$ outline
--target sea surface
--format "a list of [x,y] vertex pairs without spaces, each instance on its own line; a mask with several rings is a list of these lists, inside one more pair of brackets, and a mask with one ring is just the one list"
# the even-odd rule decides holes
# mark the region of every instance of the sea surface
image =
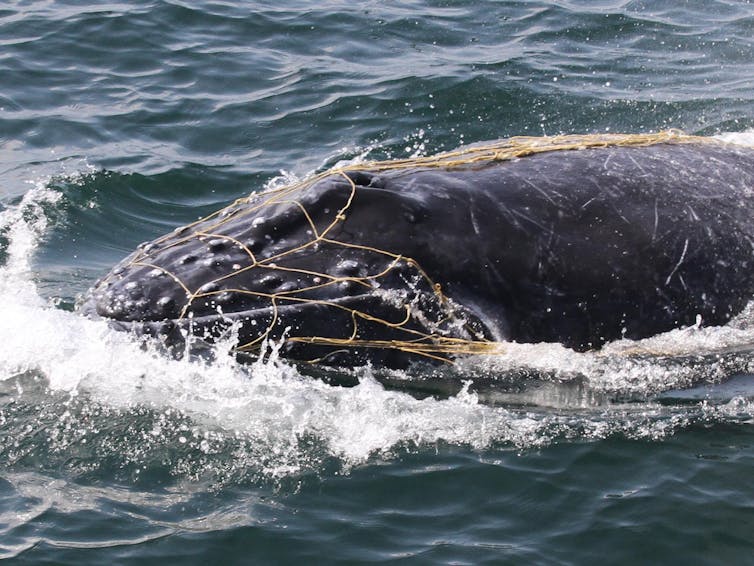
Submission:
[[[212,362],[169,359],[75,310],[88,288],[137,245],[205,215],[242,196],[346,162],[426,155],[468,143],[519,135],[679,130],[752,144],[754,124],[754,4],[731,0],[391,1],[7,0],[0,7],[0,557],[27,564],[319,564],[381,562],[415,564],[754,564],[754,315],[749,311],[724,328],[685,328],[637,344],[609,344],[604,352],[580,354],[550,344],[513,347],[507,355],[471,358],[429,377],[462,383],[460,390],[428,397],[379,384],[380,367],[355,369],[356,387],[330,386],[269,353],[267,359],[244,367],[225,355]],[[463,384],[477,375],[501,385],[481,392]]]

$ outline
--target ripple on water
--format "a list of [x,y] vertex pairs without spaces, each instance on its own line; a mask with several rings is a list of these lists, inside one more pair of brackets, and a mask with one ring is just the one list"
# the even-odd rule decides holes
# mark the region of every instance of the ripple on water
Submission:
[[[679,366],[669,355],[626,358],[627,344],[613,344],[602,357],[574,354],[552,346],[512,348],[507,360],[476,360],[463,366],[450,393],[426,400],[380,386],[381,373],[364,369],[355,388],[330,387],[277,360],[242,368],[221,354],[216,365],[170,360],[70,311],[78,294],[137,244],[264,186],[274,177],[291,179],[348,159],[403,157],[511,135],[612,131],[652,131],[669,127],[710,135],[753,127],[751,13],[746,3],[549,2],[345,4],[142,1],[101,5],[39,0],[0,8],[0,294],[4,324],[0,325],[0,554],[35,563],[182,561],[316,561],[413,560],[429,562],[676,562],[739,563],[750,556],[752,394],[745,373],[727,390],[716,383],[731,373],[750,371],[747,352],[725,352],[748,339],[747,325],[669,333],[641,346],[686,355]],[[465,377],[488,379],[498,390],[494,396],[462,387]],[[389,375],[390,379],[447,378],[439,375]]]

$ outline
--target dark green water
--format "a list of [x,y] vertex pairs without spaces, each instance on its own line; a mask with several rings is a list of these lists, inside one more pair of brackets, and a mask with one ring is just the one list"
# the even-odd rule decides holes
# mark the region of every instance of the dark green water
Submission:
[[[555,346],[523,347],[509,360],[472,360],[440,377],[501,376],[515,364],[542,370],[543,376],[521,390],[421,399],[380,386],[369,369],[357,371],[358,387],[330,387],[277,360],[244,368],[227,359],[208,365],[170,360],[139,348],[129,338],[74,313],[74,303],[94,281],[137,245],[267,185],[358,157],[381,159],[426,154],[465,143],[511,136],[587,132],[645,132],[673,128],[707,136],[733,132],[746,142],[754,122],[754,7],[744,2],[459,2],[341,3],[148,0],[102,3],[67,0],[11,1],[0,7],[0,500],[0,557],[24,563],[352,563],[357,562],[562,564],[751,563],[754,549],[754,395],[750,345],[754,334],[749,318],[727,328],[672,333],[649,344],[685,353],[672,359],[632,359],[576,354]],[[730,349],[726,356],[696,355],[711,345]],[[725,386],[709,386],[741,373]]]

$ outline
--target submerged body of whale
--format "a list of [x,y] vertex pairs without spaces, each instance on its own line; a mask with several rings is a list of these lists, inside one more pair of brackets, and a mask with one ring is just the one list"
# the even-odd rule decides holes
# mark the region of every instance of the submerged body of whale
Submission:
[[249,197],[204,220],[141,247],[93,289],[84,310],[114,320],[118,326],[164,336],[169,343],[180,344],[188,331],[212,339],[234,326],[240,351],[254,351],[264,338],[285,338],[284,353],[291,358],[346,365],[368,362],[402,365],[428,343],[463,344],[491,341],[556,342],[577,350],[593,349],[619,337],[638,339],[691,324],[722,325],[742,310],[753,295],[752,256],[754,249],[754,150],[721,143],[689,140],[646,145],[595,147],[571,151],[549,151],[515,159],[472,161],[441,166],[377,167],[326,174],[294,191],[274,191]]

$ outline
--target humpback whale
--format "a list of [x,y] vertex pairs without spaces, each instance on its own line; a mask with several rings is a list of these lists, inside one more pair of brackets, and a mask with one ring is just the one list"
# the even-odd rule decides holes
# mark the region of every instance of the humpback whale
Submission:
[[665,131],[659,134],[560,136],[548,138],[515,138],[470,146],[434,156],[400,161],[366,162],[326,171],[299,183],[243,197],[210,216],[139,247],[92,288],[82,308],[87,315],[106,318],[116,327],[159,338],[179,351],[190,333],[208,342],[232,334],[239,357],[255,356],[266,339],[281,340],[283,354],[291,359],[346,366],[369,362],[398,368],[415,359],[450,360],[459,355],[488,352],[499,342],[556,342],[583,352],[620,338],[639,339],[691,324],[723,325],[743,309],[754,292],[751,262],[754,243],[754,150],[706,138]]

